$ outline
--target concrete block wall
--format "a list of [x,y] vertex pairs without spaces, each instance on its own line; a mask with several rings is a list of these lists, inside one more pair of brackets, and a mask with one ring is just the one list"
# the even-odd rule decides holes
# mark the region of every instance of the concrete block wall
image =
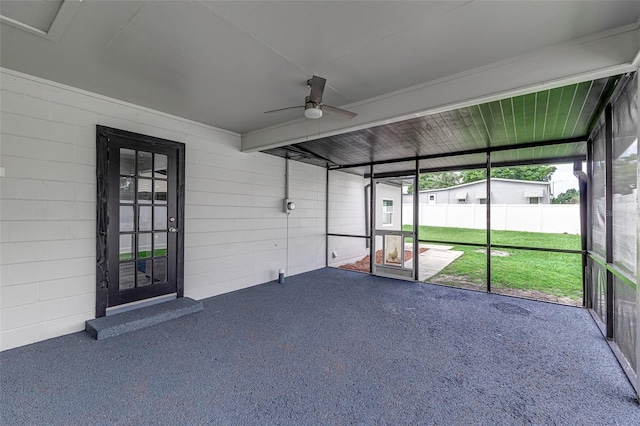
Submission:
[[296,201],[297,209],[289,216],[283,213],[285,163],[283,159],[260,153],[240,153],[240,135],[141,107],[0,68],[0,168],[0,237],[0,350],[14,347],[81,330],[85,321],[95,316],[95,229],[96,189],[95,126],[98,124],[186,143],[185,296],[200,299],[277,279],[278,270],[288,265],[288,276],[325,266],[325,169],[299,163],[291,162],[291,198]]

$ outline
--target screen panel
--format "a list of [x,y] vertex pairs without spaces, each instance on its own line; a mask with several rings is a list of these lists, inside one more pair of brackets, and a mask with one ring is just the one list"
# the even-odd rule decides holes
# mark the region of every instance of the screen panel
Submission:
[[599,127],[594,136],[593,143],[592,173],[591,178],[592,201],[591,212],[591,249],[597,254],[604,259],[606,256],[605,223],[606,214],[605,197],[605,127],[602,119],[600,120]]
[[620,269],[635,279],[637,271],[637,225],[638,221],[637,204],[637,165],[638,161],[637,118],[638,114],[637,101],[637,74],[626,85],[619,96],[613,104],[612,112],[613,166],[612,174],[613,180],[613,202],[612,211],[613,233],[613,263]]
[[637,371],[635,350],[636,344],[636,337],[637,321],[636,308],[637,304],[636,295],[636,286],[631,282],[614,275],[614,341],[618,346],[625,357],[632,367],[634,371]]

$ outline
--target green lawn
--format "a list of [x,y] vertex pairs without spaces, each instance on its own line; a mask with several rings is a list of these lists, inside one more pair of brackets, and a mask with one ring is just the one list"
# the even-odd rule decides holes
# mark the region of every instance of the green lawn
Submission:
[[[133,258],[133,253],[122,253],[118,256],[120,261],[132,260]],[[155,257],[166,256],[167,254],[167,249],[157,249],[153,252]],[[146,251],[142,251],[138,253],[140,259],[149,258],[151,258],[151,252],[152,251],[148,250]]]
[[[491,232],[492,244],[496,244],[531,247],[581,250],[581,245],[580,236],[571,234],[550,234],[529,232],[513,231],[496,231]],[[467,243],[486,244],[486,230],[480,229],[456,228],[442,227],[420,226],[419,239],[442,241],[464,242]],[[404,225],[403,229],[410,230],[411,226]]]
[[[582,293],[581,256],[576,254],[553,253],[522,250],[500,249],[500,251],[508,253],[508,257],[493,256],[491,264],[492,270],[492,289],[507,289],[532,290],[558,297],[568,297],[577,301],[582,300]],[[486,254],[475,252],[479,248],[466,246],[455,246],[451,249],[465,253],[435,276],[429,279],[430,282],[454,285],[466,282],[486,286]]]
[[[502,288],[506,289],[531,290],[558,297],[568,297],[577,301],[582,300],[582,273],[581,256],[577,254],[570,254],[508,249],[495,249],[509,254],[505,257],[492,256],[492,289],[498,290]],[[483,248],[457,245],[451,249],[465,253],[428,281],[432,282],[453,285],[475,284],[484,287],[486,283],[486,255],[476,251]],[[492,241],[497,244],[514,245],[549,248],[580,249],[580,239],[579,235],[533,233],[512,231],[492,231]],[[435,227],[420,227],[420,239],[467,242],[485,244],[485,231],[472,229]]]

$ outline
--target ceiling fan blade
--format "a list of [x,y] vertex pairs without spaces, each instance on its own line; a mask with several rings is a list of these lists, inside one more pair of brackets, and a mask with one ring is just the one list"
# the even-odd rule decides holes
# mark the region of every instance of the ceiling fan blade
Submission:
[[357,113],[356,113],[339,108],[333,106],[327,105],[323,105],[322,107],[323,111],[334,114],[343,116],[344,117],[351,119],[357,116]]
[[322,104],[322,98],[326,81],[326,79],[314,75],[311,80],[310,101],[317,104]]
[[283,111],[292,109],[305,108],[305,106],[292,106],[294,107],[289,107],[277,109],[267,111],[263,112],[266,114]]

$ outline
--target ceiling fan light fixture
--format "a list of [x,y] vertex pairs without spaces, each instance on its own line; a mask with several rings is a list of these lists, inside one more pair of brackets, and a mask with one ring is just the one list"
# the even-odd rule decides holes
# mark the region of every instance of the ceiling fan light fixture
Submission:
[[323,110],[330,114],[335,114],[350,119],[354,118],[358,114],[356,113],[322,103],[322,97],[326,81],[326,79],[314,75],[307,83],[310,93],[305,99],[304,105],[283,108],[267,111],[264,113],[271,113],[298,108],[305,108],[304,114],[306,118],[313,119],[318,119],[323,117]]
[[304,113],[305,117],[312,119],[317,119],[322,117],[323,113],[321,109],[317,107],[309,107],[311,108],[306,108]]

